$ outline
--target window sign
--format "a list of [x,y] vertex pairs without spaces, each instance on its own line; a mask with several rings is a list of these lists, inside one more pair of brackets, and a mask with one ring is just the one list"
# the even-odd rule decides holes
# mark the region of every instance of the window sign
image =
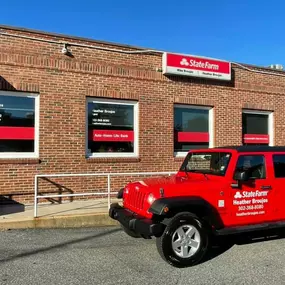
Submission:
[[212,110],[208,108],[202,107],[191,106],[183,105],[176,105],[174,108],[174,153],[177,155],[185,155],[190,149],[206,148],[210,147],[212,143],[211,135],[212,131],[212,117],[211,119]]
[[38,148],[38,97],[30,94],[15,92],[10,92],[0,91],[0,157],[30,157],[37,156]]
[[272,114],[264,112],[244,111],[242,115],[242,121],[243,143],[245,145],[272,145]]
[[89,156],[98,156],[98,154],[104,154],[107,156],[112,156],[112,154],[117,154],[114,156],[135,155],[137,143],[136,140],[136,115],[137,113],[136,108],[136,103],[112,101],[98,101],[89,99],[88,104],[88,152]]

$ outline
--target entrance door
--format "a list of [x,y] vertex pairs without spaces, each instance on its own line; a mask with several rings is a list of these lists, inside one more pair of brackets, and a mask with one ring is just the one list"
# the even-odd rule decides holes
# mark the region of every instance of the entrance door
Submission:
[[239,155],[235,171],[243,171],[247,172],[250,180],[241,182],[241,186],[238,188],[232,188],[230,197],[231,201],[231,221],[236,225],[243,225],[255,223],[260,223],[271,220],[274,214],[273,212],[274,202],[274,187],[272,187],[272,180],[268,174],[266,162],[266,155],[260,154],[253,155]]

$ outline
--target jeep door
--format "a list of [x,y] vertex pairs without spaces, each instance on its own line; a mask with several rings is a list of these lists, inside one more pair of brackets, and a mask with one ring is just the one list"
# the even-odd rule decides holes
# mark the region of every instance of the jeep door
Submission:
[[[251,154],[239,154],[237,160],[234,172],[233,183],[230,196],[231,202],[231,209],[230,214],[232,223],[236,225],[242,225],[256,223],[260,223],[272,220],[274,213],[273,214],[274,200],[274,189],[272,186],[272,178],[268,169],[268,154],[249,153]],[[245,181],[241,181],[238,187],[233,185],[238,182],[234,180],[235,173],[244,171],[249,178]]]
[[285,208],[284,204],[285,198],[285,153],[274,153],[272,156],[272,174],[273,178],[272,182],[272,186],[274,190],[276,198],[274,207],[276,210],[276,219],[279,220],[284,220],[285,222]]

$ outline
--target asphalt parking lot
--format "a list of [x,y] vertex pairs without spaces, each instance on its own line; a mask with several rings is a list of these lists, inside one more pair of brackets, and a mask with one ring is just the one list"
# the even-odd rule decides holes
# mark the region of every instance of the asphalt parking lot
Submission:
[[69,229],[57,229],[13,230],[0,232],[0,284],[19,284],[23,285],[30,284],[85,284],[153,284],[240,284],[284,284],[285,272],[285,239],[276,238],[259,242],[235,245],[223,251],[218,247],[212,250],[205,262],[192,268],[178,269],[170,266],[161,259],[157,252],[154,240],[133,239],[127,236],[118,227],[103,227],[105,228]]

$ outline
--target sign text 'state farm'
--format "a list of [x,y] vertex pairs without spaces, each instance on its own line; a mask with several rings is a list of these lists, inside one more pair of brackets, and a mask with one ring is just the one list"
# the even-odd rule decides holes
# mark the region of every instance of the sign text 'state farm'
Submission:
[[184,55],[168,53],[163,53],[163,74],[170,75],[177,75],[198,77],[214,79],[223,80],[231,80],[231,66],[230,62],[193,56]]

